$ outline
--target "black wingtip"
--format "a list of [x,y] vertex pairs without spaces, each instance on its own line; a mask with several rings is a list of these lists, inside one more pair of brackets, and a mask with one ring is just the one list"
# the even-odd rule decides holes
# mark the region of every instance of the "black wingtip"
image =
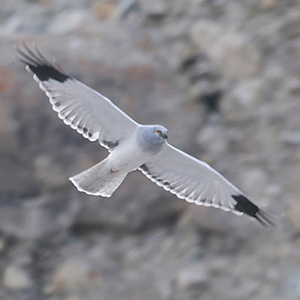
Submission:
[[249,216],[256,219],[259,223],[265,227],[265,228],[276,227],[276,225],[271,215],[261,209],[256,205],[254,204],[244,196],[242,195],[232,195],[232,198],[236,200],[237,202],[235,206],[235,210],[244,213]]
[[15,46],[15,50],[19,56],[19,61],[28,66],[31,71],[37,76],[40,81],[48,81],[49,79],[53,79],[60,82],[64,82],[71,77],[61,72],[50,63],[41,53],[35,45],[33,45],[34,50],[30,48],[27,44],[23,42],[20,46]]

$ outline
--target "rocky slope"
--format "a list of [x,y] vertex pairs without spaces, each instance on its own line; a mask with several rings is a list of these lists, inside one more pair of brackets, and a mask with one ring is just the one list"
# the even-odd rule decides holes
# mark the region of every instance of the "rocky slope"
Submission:
[[[0,299],[36,300],[41,299],[61,300],[138,299],[176,300],[189,299],[231,300],[246,299],[300,299],[300,206],[299,165],[300,125],[300,2],[296,0],[209,1],[203,0],[122,0],[118,1],[2,0],[0,16]],[[207,162],[227,177],[258,204],[279,217],[277,229],[268,231],[250,220],[217,210],[200,207],[183,202],[153,184],[138,172],[131,174],[112,198],[108,199],[87,196],[75,190],[67,178],[102,160],[107,152],[95,143],[90,143],[62,123],[51,109],[47,99],[14,56],[13,46],[23,40],[29,44],[35,42],[49,59],[55,58],[65,71],[112,99],[123,110],[141,123],[158,123],[168,128],[170,143]]]

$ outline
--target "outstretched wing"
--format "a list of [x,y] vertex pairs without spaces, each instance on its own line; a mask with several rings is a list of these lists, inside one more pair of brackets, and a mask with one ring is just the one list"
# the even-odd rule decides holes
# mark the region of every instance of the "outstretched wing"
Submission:
[[226,211],[230,211],[238,215],[245,214],[258,220],[263,226],[275,225],[265,212],[246,198],[247,197],[226,179],[207,164],[183,152],[168,144],[167,144],[161,152],[153,157],[139,168],[147,177],[160,186],[174,194],[180,199],[184,199],[189,202],[193,202],[199,205],[210,206],[222,209]]
[[107,98],[74,78],[65,74],[60,71],[43,56],[37,48],[33,50],[29,48],[25,43],[22,48],[16,49],[20,56],[20,60],[26,65],[26,70],[33,75],[34,80],[38,82],[40,87],[47,95],[54,111],[58,112],[58,117],[67,125],[69,125],[79,133],[91,141],[98,140],[101,145],[111,150],[119,144],[122,140],[127,138],[136,128],[138,124],[122,111]]

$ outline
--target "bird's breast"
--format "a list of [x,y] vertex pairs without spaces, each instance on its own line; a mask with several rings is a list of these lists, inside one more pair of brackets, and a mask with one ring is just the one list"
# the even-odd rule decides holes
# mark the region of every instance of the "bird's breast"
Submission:
[[128,172],[132,171],[136,169],[146,162],[153,155],[151,152],[145,151],[138,146],[135,141],[126,141],[118,146],[110,155],[110,159],[111,167],[115,170],[120,170]]

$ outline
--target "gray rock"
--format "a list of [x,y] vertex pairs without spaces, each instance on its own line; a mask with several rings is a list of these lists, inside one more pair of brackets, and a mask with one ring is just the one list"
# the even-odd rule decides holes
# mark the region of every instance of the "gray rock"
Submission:
[[216,156],[217,154],[221,154],[225,153],[228,149],[228,139],[222,127],[217,124],[212,124],[204,127],[199,133],[197,137],[197,143],[203,147],[209,155],[206,159],[210,160],[211,158]]
[[67,229],[72,225],[79,209],[79,203],[74,199],[70,199],[69,195],[57,194],[48,194],[36,197],[3,201],[0,206],[0,225],[1,231],[8,235],[16,237],[20,239],[29,239],[46,238],[52,235],[64,234]]
[[222,27],[212,22],[207,22],[201,21],[192,26],[191,33],[191,37],[193,41],[199,48],[199,50],[204,52],[224,75],[236,78],[252,76],[258,73],[261,67],[261,55],[254,45],[246,41],[244,37],[233,28],[227,27]]
[[198,289],[203,291],[209,287],[210,277],[205,266],[201,263],[199,263],[188,267],[180,272],[177,277],[177,284],[179,288],[185,290],[194,289]]
[[31,287],[32,285],[32,281],[28,273],[22,268],[17,266],[11,265],[7,266],[4,272],[3,277],[3,283],[6,288],[13,290],[25,289]]
[[278,4],[278,1],[276,0],[262,0],[264,1],[260,1],[259,4],[260,8],[262,8],[264,10],[270,10],[275,9]]
[[281,133],[280,138],[281,138],[281,142],[287,145],[292,146],[299,146],[300,144],[300,133],[297,131],[285,131]]
[[68,177],[67,179],[62,165],[57,164],[53,163],[52,158],[46,155],[39,155],[33,160],[36,179],[39,184],[41,189],[45,192],[49,192],[57,190],[57,189],[65,187],[68,183]]
[[286,274],[284,282],[282,283],[283,287],[283,296],[285,297],[289,297],[292,299],[297,299],[300,295],[299,280],[300,282],[300,274],[299,270],[294,270]]
[[167,14],[168,10],[168,2],[165,0],[154,0],[150,2],[146,0],[140,0],[141,6],[141,11],[147,16],[151,18],[160,17],[164,16]]
[[300,230],[300,203],[296,201],[290,205],[290,206],[287,213],[288,220],[294,225],[297,230]]
[[51,286],[52,290],[57,292],[74,291],[86,290],[97,286],[99,279],[101,282],[101,275],[98,270],[94,269],[92,264],[82,258],[82,257],[78,259],[72,258],[64,262],[54,273]]
[[94,14],[99,20],[103,21],[115,18],[117,15],[118,4],[112,2],[106,1],[104,2],[97,2],[93,5],[92,10]]
[[75,296],[71,296],[64,299],[65,300],[83,300],[80,298]]
[[50,34],[63,35],[73,33],[77,30],[80,30],[91,17],[92,16],[88,16],[86,12],[82,10],[76,10],[72,11],[66,10],[68,11],[63,11],[55,16],[52,20],[52,21],[49,25],[48,30]]
[[140,7],[139,2],[138,0],[120,0],[119,2],[118,13],[118,17],[125,18],[130,14],[133,12],[138,12]]

